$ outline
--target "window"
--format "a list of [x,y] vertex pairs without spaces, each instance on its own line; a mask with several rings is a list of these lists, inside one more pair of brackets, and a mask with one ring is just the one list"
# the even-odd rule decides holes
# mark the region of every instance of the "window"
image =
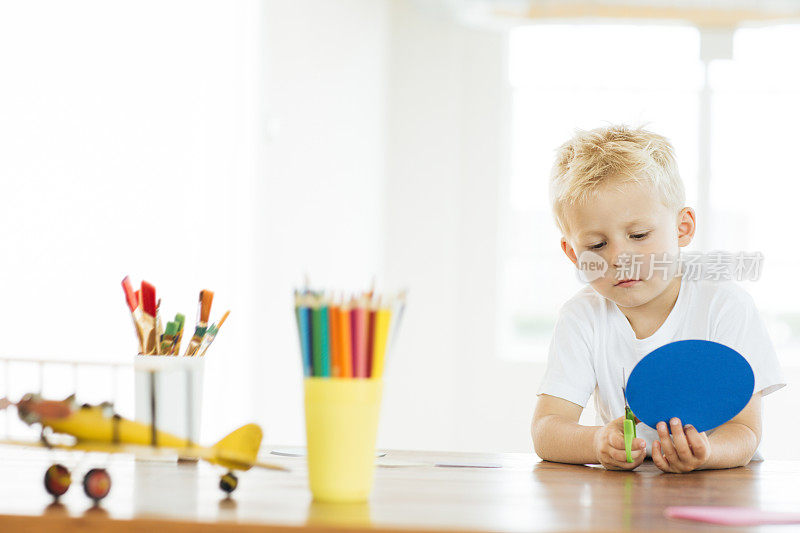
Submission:
[[800,314],[796,297],[795,277],[800,258],[800,250],[792,241],[796,226],[794,215],[800,190],[800,173],[797,169],[797,126],[800,121],[800,71],[792,67],[797,57],[788,57],[786,51],[800,49],[800,24],[759,28],[742,28],[734,34],[734,60],[711,62],[709,81],[713,90],[710,199],[712,220],[710,241],[716,250],[762,252],[763,258],[760,279],[743,283],[760,308],[783,366],[797,366],[800,352]]

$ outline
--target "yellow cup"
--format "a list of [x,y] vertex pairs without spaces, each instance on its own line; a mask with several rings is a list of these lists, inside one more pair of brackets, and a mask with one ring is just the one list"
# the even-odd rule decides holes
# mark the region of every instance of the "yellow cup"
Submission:
[[308,511],[308,515],[306,524],[310,526],[331,526],[343,528],[363,528],[371,525],[370,511],[369,502],[341,503],[322,502],[314,499],[309,505]]
[[325,378],[313,377],[304,379],[309,485],[315,500],[323,502],[366,502],[372,486],[375,457],[375,446],[382,389],[382,379],[346,378]]

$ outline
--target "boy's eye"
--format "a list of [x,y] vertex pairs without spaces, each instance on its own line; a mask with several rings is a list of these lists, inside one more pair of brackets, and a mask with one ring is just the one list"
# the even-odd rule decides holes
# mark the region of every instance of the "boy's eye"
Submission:
[[605,243],[606,242],[602,242],[597,244],[591,245],[590,245],[586,248],[595,250],[601,248]]
[[646,233],[633,234],[630,236],[634,239],[635,239],[639,240],[644,238],[650,233],[648,232],[644,232]]

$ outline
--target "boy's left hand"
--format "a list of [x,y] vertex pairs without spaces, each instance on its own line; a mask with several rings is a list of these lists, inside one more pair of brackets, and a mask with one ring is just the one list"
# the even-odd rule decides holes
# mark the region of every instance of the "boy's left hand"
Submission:
[[653,441],[652,448],[652,458],[657,467],[664,472],[683,473],[695,470],[704,464],[709,458],[711,449],[709,440],[705,432],[700,433],[691,425],[683,426],[678,418],[673,418],[670,422],[672,435],[670,436],[666,423],[662,421],[657,424],[657,430],[660,440]]

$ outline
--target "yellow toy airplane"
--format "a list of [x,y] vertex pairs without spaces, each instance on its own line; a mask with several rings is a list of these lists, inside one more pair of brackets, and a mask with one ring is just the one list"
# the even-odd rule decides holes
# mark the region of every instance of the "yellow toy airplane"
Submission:
[[[200,459],[225,468],[229,471],[220,478],[220,489],[229,494],[237,488],[238,480],[233,471],[245,471],[254,466],[277,470],[288,470],[280,465],[257,462],[257,455],[263,435],[260,427],[255,424],[247,424],[229,434],[211,447],[202,447],[190,441],[159,430],[150,425],[126,419],[114,413],[111,404],[89,405],[78,405],[73,395],[61,401],[46,400],[37,394],[26,394],[16,403],[0,398],[0,410],[15,404],[21,420],[29,425],[41,424],[41,441],[20,441],[0,440],[0,444],[47,447],[78,451],[116,453],[132,453],[138,456],[151,457],[163,452],[176,453],[182,458]],[[97,503],[110,492],[111,480],[105,469],[94,468],[86,473],[83,483],[85,493]],[[46,472],[44,481],[46,489],[56,499],[67,491],[71,483],[70,472],[62,465],[52,465]],[[46,431],[73,436],[76,442],[72,444],[54,444],[46,438]]]

